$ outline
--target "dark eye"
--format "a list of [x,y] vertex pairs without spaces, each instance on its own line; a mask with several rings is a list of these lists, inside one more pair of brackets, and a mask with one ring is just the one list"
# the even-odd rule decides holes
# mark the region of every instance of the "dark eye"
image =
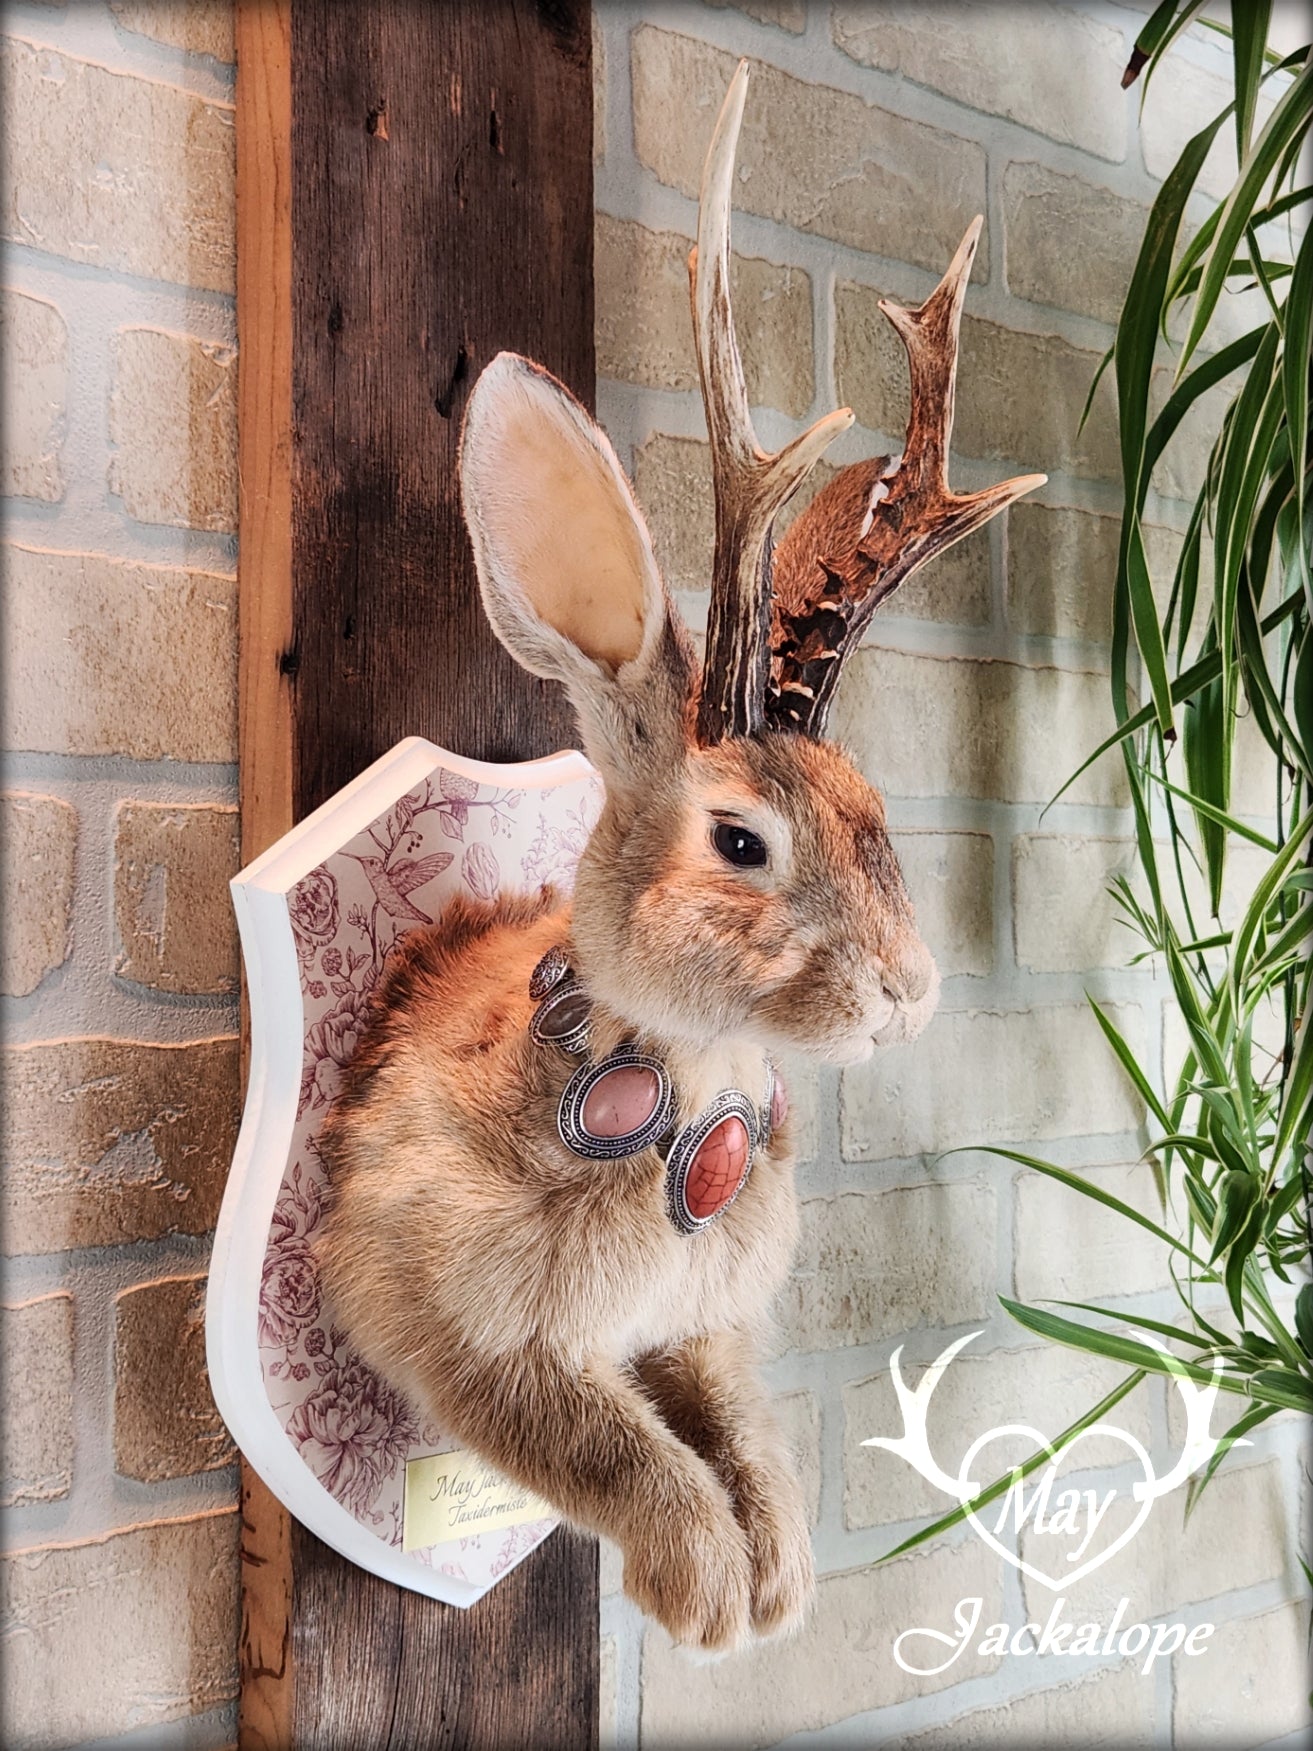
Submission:
[[729,863],[737,867],[761,867],[767,863],[767,847],[759,836],[738,824],[723,822],[717,824],[713,832],[713,844],[720,855]]

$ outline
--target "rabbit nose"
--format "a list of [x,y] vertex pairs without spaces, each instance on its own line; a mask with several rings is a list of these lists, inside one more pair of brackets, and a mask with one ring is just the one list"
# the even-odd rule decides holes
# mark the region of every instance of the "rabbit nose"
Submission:
[[886,963],[882,976],[883,989],[890,1001],[910,1006],[920,1001],[929,990],[933,976],[933,960],[924,946],[918,942],[914,946],[898,953]]

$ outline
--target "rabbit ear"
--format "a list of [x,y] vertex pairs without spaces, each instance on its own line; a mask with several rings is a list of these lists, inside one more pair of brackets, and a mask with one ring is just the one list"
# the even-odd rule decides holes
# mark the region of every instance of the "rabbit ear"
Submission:
[[691,654],[657,572],[649,535],[609,440],[575,398],[545,370],[519,355],[502,352],[483,371],[470,398],[461,440],[460,483],[485,610],[501,642],[524,668],[564,683],[578,712],[589,756],[609,770],[630,763],[639,752],[650,767],[656,739],[683,733],[684,710],[692,687]]

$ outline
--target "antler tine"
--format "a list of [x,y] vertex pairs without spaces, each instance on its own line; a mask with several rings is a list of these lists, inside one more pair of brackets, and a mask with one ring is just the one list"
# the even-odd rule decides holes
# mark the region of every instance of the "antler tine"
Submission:
[[698,716],[698,737],[705,744],[762,728],[770,657],[770,534],[773,518],[835,436],[853,423],[850,409],[830,413],[775,455],[760,450],[752,423],[730,300],[730,218],[733,172],[749,77],[748,63],[741,60],[723,103],[705,162],[700,192],[697,242],[689,258],[690,289],[700,376],[712,458],[716,532],[706,656]]
[[938,287],[921,306],[908,310],[885,298],[878,306],[898,333],[908,352],[911,394],[904,454],[851,465],[819,493],[790,529],[775,558],[775,613],[772,631],[773,664],[766,707],[770,724],[821,735],[843,664],[858,644],[872,613],[920,564],[959,540],[1048,478],[1041,474],[1020,477],[971,494],[954,494],[947,481],[947,461],[953,423],[960,324],[966,286],[984,222],[974,218]]

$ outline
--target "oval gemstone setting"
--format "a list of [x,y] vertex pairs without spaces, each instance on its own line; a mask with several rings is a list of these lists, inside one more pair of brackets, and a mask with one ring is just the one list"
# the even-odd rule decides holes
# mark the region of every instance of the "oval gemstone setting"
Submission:
[[558,1110],[558,1132],[569,1150],[588,1159],[619,1159],[633,1155],[660,1140],[670,1130],[674,1101],[672,1083],[661,1061],[624,1044],[600,1061],[582,1065],[566,1085]]
[[530,1024],[530,1034],[537,1043],[554,1045],[571,1054],[579,1054],[587,1049],[590,1024],[590,1004],[584,988],[573,980],[557,984],[540,1002]]
[[642,1127],[651,1116],[658,1102],[660,1090],[656,1074],[645,1066],[630,1065],[607,1070],[593,1082],[582,1103],[581,1120],[584,1130],[592,1137],[610,1139],[629,1136]]
[[691,1162],[684,1188],[684,1201],[692,1218],[698,1221],[707,1221],[726,1206],[741,1185],[750,1154],[750,1140],[744,1121],[731,1114],[716,1125],[697,1150]]
[[734,1200],[748,1179],[759,1138],[759,1115],[751,1100],[739,1091],[725,1091],[676,1135],[667,1158],[666,1193],[667,1213],[673,1225],[683,1234],[693,1234],[720,1216]]

